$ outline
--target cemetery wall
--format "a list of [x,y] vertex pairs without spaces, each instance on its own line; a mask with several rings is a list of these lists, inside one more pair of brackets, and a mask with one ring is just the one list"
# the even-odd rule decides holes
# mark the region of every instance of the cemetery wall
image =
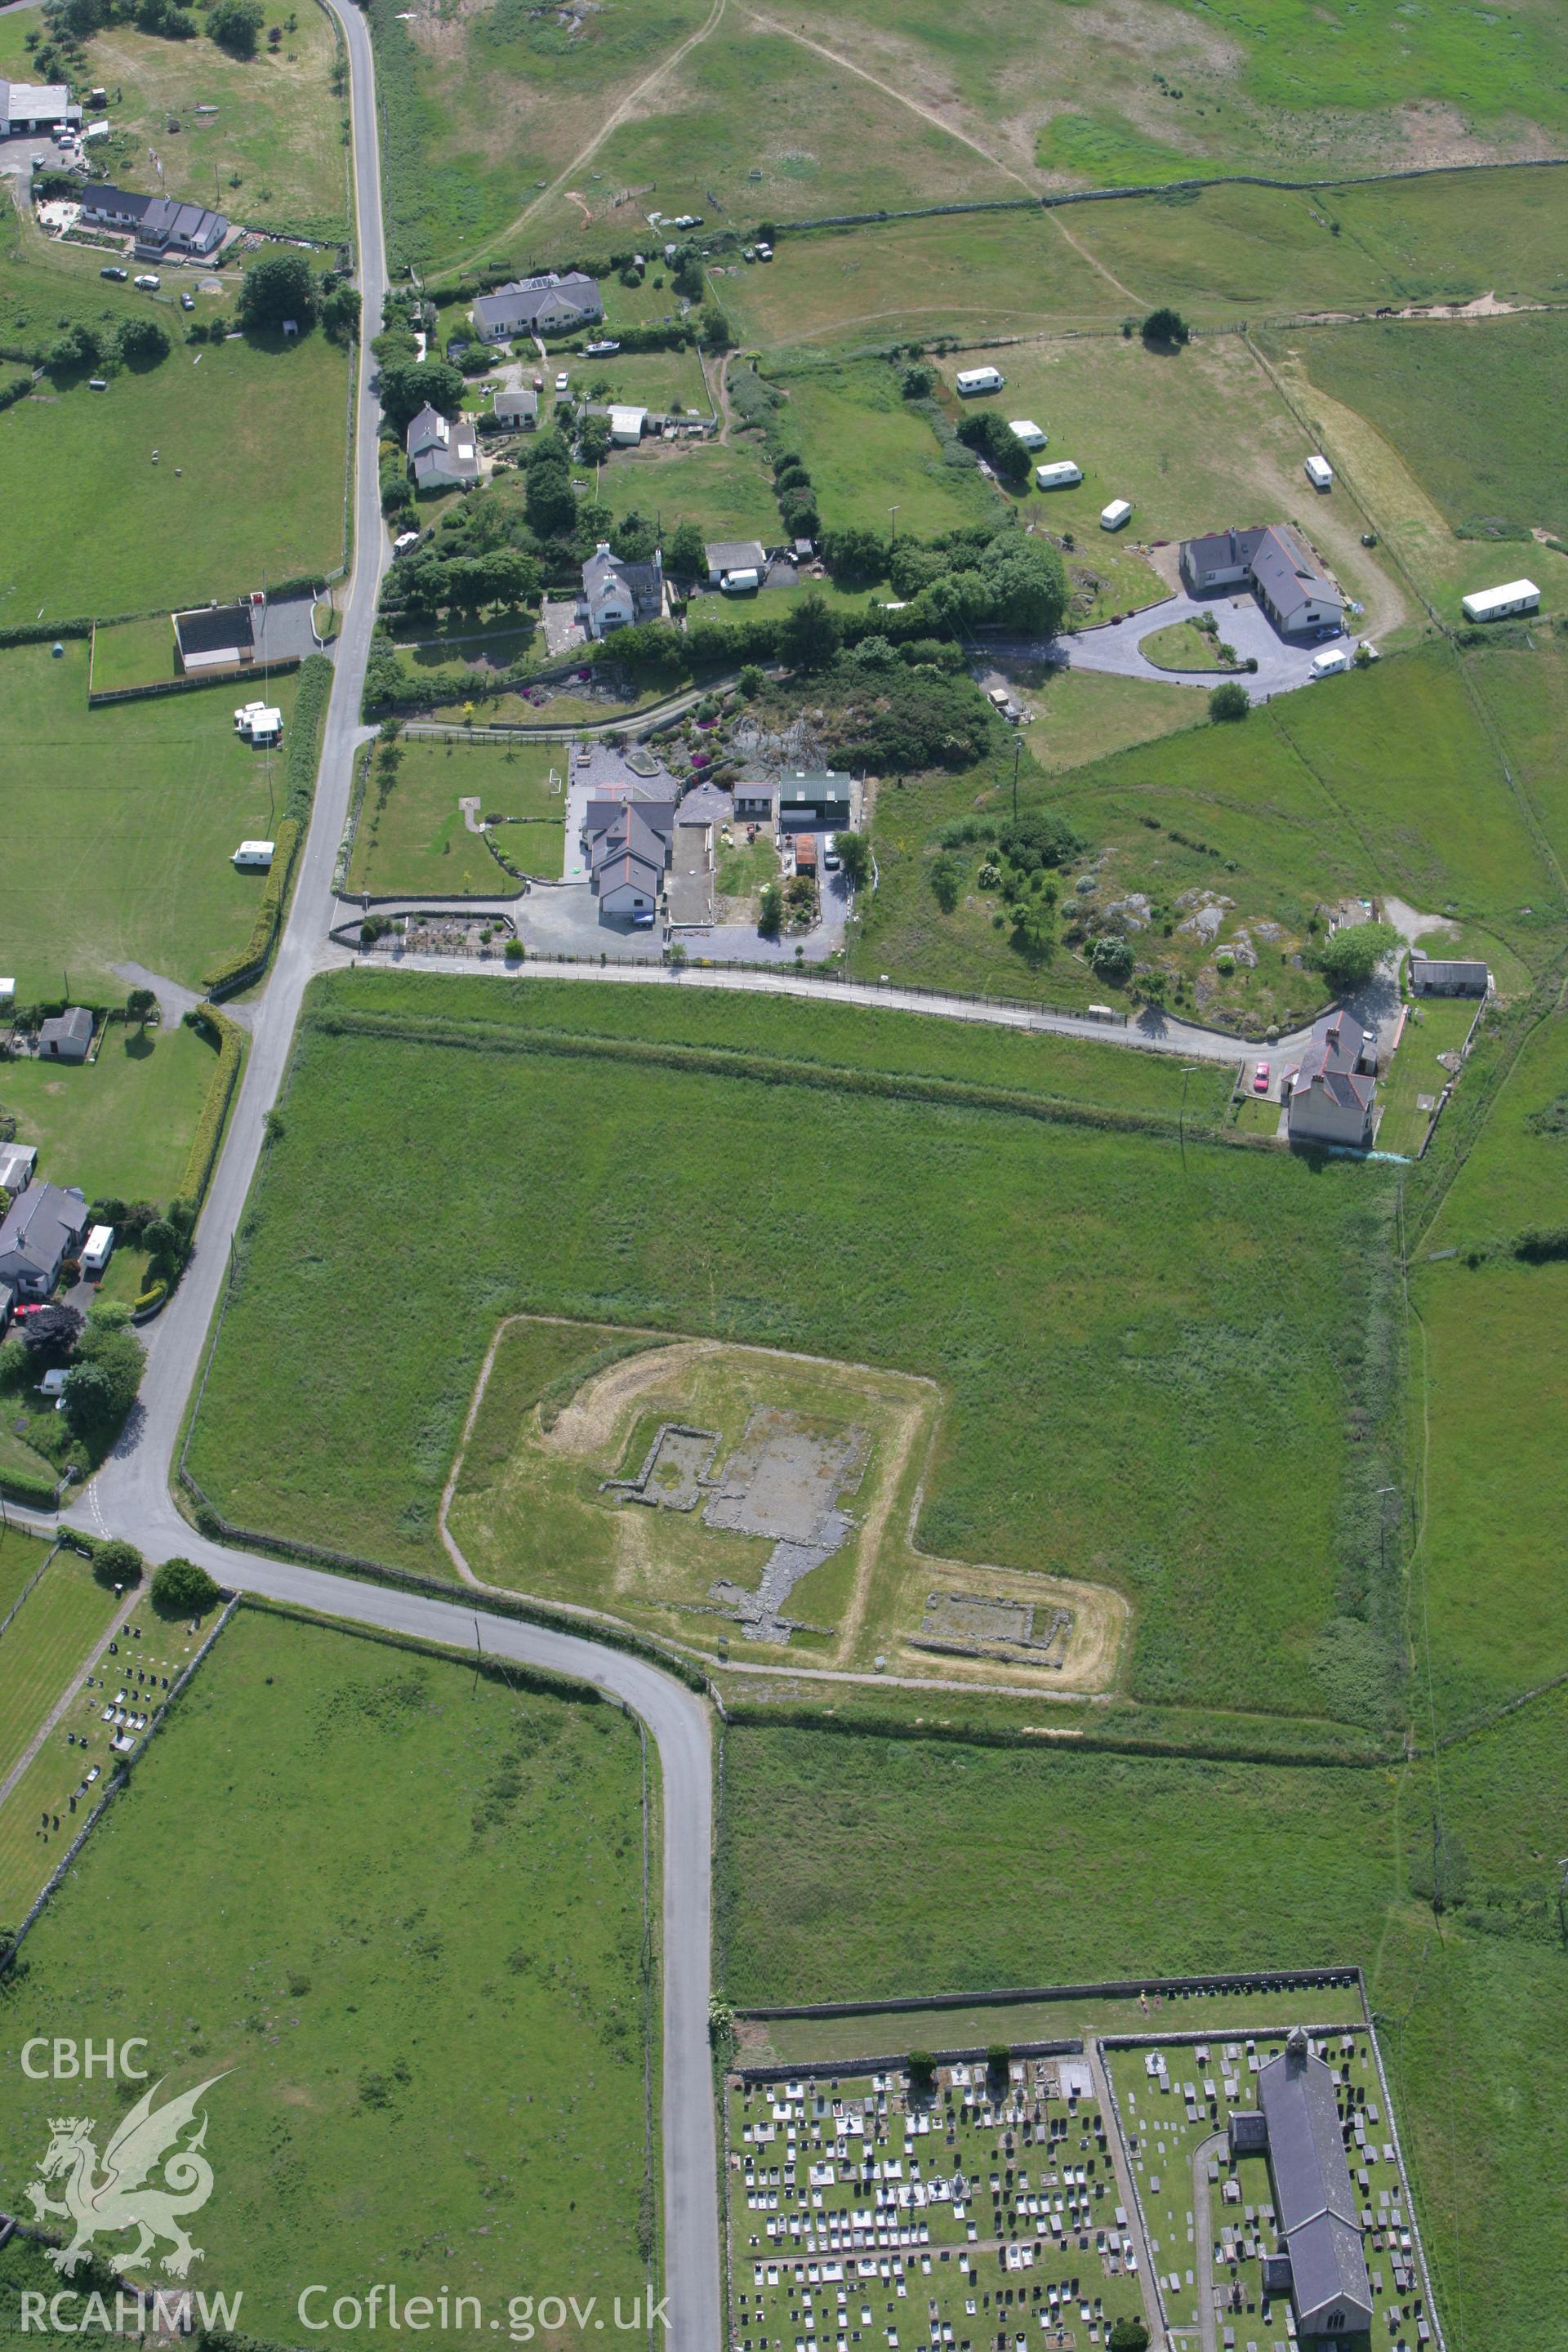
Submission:
[[740,2019],[759,2021],[904,2014],[988,2005],[1018,2006],[1056,2000],[1137,1998],[1141,1995],[1228,1994],[1352,1988],[1359,1991],[1365,2010],[1364,1984],[1359,1966],[1294,1970],[1239,1971],[1179,1978],[1149,1977],[1031,1989],[988,1989],[963,1992],[889,1997],[883,2000],[745,2008],[735,2012]]

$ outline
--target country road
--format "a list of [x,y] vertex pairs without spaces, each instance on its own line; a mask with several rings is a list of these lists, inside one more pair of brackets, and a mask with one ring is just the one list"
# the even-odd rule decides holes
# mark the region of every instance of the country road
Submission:
[[[337,649],[313,811],[289,911],[268,983],[251,1010],[249,1055],[184,1280],[151,1331],[141,1402],[117,1450],[65,1518],[87,1532],[129,1538],[153,1564],[175,1554],[195,1559],[229,1589],[268,1594],[333,1615],[471,1651],[477,1622],[488,1653],[573,1675],[617,1697],[644,1720],[658,1748],[663,1799],[662,2061],[663,2228],[669,2338],[684,2352],[719,2352],[721,2334],[718,2179],[708,2015],[710,1973],[711,1762],[707,1704],[672,1677],[623,1651],[475,1612],[471,1603],[426,1599],[236,1551],[200,1537],[176,1512],[169,1489],[176,1452],[271,1110],[283,1079],[304,992],[334,916],[331,875],[348,810],[355,751],[373,731],[360,722],[362,688],[388,548],[380,513],[377,461],[378,416],[370,341],[380,330],[386,280],[373,52],[364,16],[349,0],[328,0],[347,47],[363,318],[353,425],[354,560]],[[18,1522],[48,1525],[17,1510]]]

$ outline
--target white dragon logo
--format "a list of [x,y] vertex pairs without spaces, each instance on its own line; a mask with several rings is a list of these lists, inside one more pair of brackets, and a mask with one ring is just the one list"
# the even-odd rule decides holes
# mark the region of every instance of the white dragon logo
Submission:
[[[116,2128],[99,2164],[92,2117],[51,2118],[51,2140],[27,2193],[37,2222],[55,2216],[71,2222],[75,2234],[66,2247],[47,2249],[47,2259],[67,2277],[85,2260],[95,2235],[136,2229],[141,2242],[118,2260],[128,2264],[144,2263],[160,2239],[171,2241],[173,2250],[163,2261],[163,2271],[182,2280],[204,2250],[192,2244],[182,2220],[205,2205],[214,2187],[214,2171],[202,2151],[207,2128],[205,2113],[194,2137],[183,2147],[175,2146],[180,2134],[193,2119],[201,2098],[221,2074],[158,2107],[153,2106],[161,2081],[145,2093]],[[64,2179],[63,2201],[50,2200],[41,2184]],[[162,2164],[162,2181],[149,2181]]]

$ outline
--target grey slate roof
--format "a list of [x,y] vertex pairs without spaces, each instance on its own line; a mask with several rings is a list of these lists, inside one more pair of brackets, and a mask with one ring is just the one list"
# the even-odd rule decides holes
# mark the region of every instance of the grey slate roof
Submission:
[[229,232],[226,217],[204,206],[161,196],[89,184],[83,190],[82,218],[89,225],[132,226],[141,242],[162,247],[170,245],[197,253],[213,252]]
[[79,1045],[84,1055],[90,1043],[94,1019],[90,1011],[83,1007],[68,1007],[62,1014],[47,1019],[39,1025],[40,1048],[70,1045]]
[[1269,2160],[1279,2226],[1290,2255],[1293,2294],[1300,2321],[1340,2297],[1371,2316],[1372,2296],[1340,2121],[1333,2078],[1326,2063],[1294,2044],[1264,2065],[1258,2076],[1258,2102],[1268,2122]]
[[18,121],[40,123],[62,120],[80,120],[80,108],[71,103],[67,85],[36,85],[0,78],[0,121]]
[[723,572],[764,568],[766,562],[765,551],[760,542],[708,542],[705,551],[710,569]]
[[1411,961],[1412,985],[1472,991],[1483,994],[1487,992],[1489,977],[1489,966],[1481,961],[1432,959],[1415,950]]
[[598,320],[604,315],[596,281],[584,273],[574,271],[560,277],[552,271],[529,279],[511,281],[477,298],[472,307],[475,326],[489,339],[508,338],[540,324],[547,325],[578,317]]
[[1298,536],[1288,525],[1270,525],[1262,530],[1250,558],[1252,575],[1258,586],[1284,615],[1307,598],[1331,603],[1337,609],[1343,606],[1338,591],[1312,558]]
[[227,650],[232,647],[242,649],[254,646],[253,609],[247,603],[237,605],[204,607],[173,616],[181,651],[186,657]]
[[1311,1042],[1302,1053],[1295,1093],[1305,1094],[1313,1084],[1320,1084],[1326,1097],[1347,1108],[1359,1107],[1364,1113],[1374,1098],[1374,1079],[1369,1075],[1357,1073],[1355,1066],[1363,1048],[1362,1030],[1342,1010],[1322,1018],[1315,1026]]
[[46,1182],[32,1185],[18,1197],[0,1225],[0,1280],[13,1285],[32,1281],[52,1281],[65,1255],[81,1240],[89,1223],[86,1198],[74,1188],[63,1189]]

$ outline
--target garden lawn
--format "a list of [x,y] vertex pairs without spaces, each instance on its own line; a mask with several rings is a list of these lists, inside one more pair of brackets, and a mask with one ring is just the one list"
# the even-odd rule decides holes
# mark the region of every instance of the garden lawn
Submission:
[[[637,2231],[645,2178],[641,1759],[637,1729],[611,1706],[476,1675],[467,1663],[247,1610],[230,1624],[27,1941],[28,2005],[36,2032],[148,2036],[147,2063],[175,2089],[216,2078],[205,2102],[218,2185],[202,2217],[203,2284],[243,2291],[245,2324],[273,2342],[297,2332],[299,2290],[321,2281],[331,2297],[395,2275],[401,2298],[445,2289],[480,2295],[490,2309],[574,2280],[578,2295],[629,2301],[645,2284]],[[13,2207],[45,2144],[58,2090],[10,2070],[0,2090],[0,2194]],[[158,1887],[156,1903],[124,1904],[126,1886]]]
[[493,897],[513,895],[521,887],[496,861],[480,835],[469,830],[458,799],[478,797],[479,817],[500,816],[511,821],[494,826],[491,836],[510,863],[525,873],[558,879],[563,867],[565,782],[568,746],[528,743],[504,747],[447,740],[405,739],[399,745],[395,779],[384,793],[383,754],[374,758],[361,808],[348,877],[349,892],[387,897],[409,893]]
[[611,403],[641,406],[658,414],[667,413],[676,403],[690,415],[710,415],[711,406],[701,362],[696,351],[689,346],[680,351],[568,357],[562,363],[570,370],[574,391],[585,393],[595,404]]
[[711,443],[667,445],[654,442],[616,456],[600,470],[598,496],[618,517],[635,509],[659,519],[667,536],[682,521],[693,521],[710,539],[758,538],[775,542],[782,528],[769,478],[759,453],[752,447]]
[[[0,579],[0,626],[35,619],[142,613],[241,594],[288,576],[335,571],[342,562],[346,355],[317,331],[288,344],[247,337],[190,350],[174,326],[175,347],[158,367],[117,373],[100,394],[83,378],[63,384],[46,379],[34,395],[0,414],[0,471],[7,481],[12,523]],[[53,314],[55,293],[47,269],[39,267],[27,291],[36,314]],[[0,272],[0,293],[14,287],[20,272]],[[69,514],[61,512],[60,483],[70,484]]]
[[825,530],[860,529],[882,534],[889,528],[889,506],[897,505],[899,529],[924,537],[997,518],[996,498],[967,457],[949,465],[928,421],[901,399],[896,377],[887,366],[869,362],[858,367],[796,374],[780,383],[788,404],[778,422],[781,436],[797,444],[814,485]]
[[[936,1378],[950,1405],[919,1520],[921,1548],[1016,1569],[1048,1567],[1123,1589],[1139,1612],[1132,1685],[1145,1696],[1381,1720],[1392,1700],[1383,1636],[1351,1612],[1382,1619],[1363,1560],[1341,1569],[1336,1535],[1348,1399],[1363,1395],[1374,1423],[1386,1399],[1362,1385],[1369,1280],[1382,1251],[1386,1194],[1374,1177],[1187,1141],[1187,1178],[1171,1139],[868,1091],[852,1076],[826,1085],[748,1076],[752,1014],[734,1011],[734,1062],[529,1036],[530,982],[493,985],[476,1024],[470,999],[438,981],[388,999],[385,976],[344,974],[316,985],[188,1456],[190,1471],[229,1520],[444,1573],[434,1516],[482,1355],[500,1316],[516,1308],[791,1348]],[[354,1219],[322,1223],[318,1204],[345,1185],[362,1204]],[[1287,1509],[1294,1530],[1286,1574],[1269,1530]],[[331,1351],[304,1344],[326,1312],[336,1337]],[[606,992],[595,1019],[617,1025],[619,993]],[[440,1023],[468,1013],[444,1048]]]
[[1192,623],[1184,621],[1156,630],[1141,642],[1140,648],[1145,658],[1161,667],[1182,671],[1216,671],[1232,666],[1220,660],[1215,641]]
[[[343,132],[345,100],[332,90],[340,58],[334,24],[317,0],[294,0],[294,26],[275,53],[264,41],[251,59],[235,58],[207,37],[181,43],[118,24],[95,35],[87,47],[89,79],[114,91],[109,156],[99,153],[117,184],[218,206],[225,214],[263,229],[341,240],[348,229],[348,152]],[[147,158],[155,146],[163,167],[163,185]]]
[[39,1148],[38,1174],[56,1183],[79,1186],[90,1202],[102,1196],[166,1202],[177,1193],[202,1108],[217,1067],[216,1050],[198,1033],[181,1025],[145,1029],[128,1024],[109,1026],[96,1061],[77,1066],[31,1059],[0,1064],[0,1107],[16,1117],[18,1140]]
[[[1435,1106],[1452,1076],[1437,1057],[1444,1053],[1458,1053],[1463,1045],[1479,1010],[1476,999],[1427,998],[1411,1009],[1399,1048],[1379,1089],[1383,1113],[1376,1138],[1378,1149],[1415,1155],[1419,1152],[1431,1126]],[[1427,1109],[1418,1107],[1423,1097],[1429,1102]]]
[[[6,838],[28,842],[30,855],[0,859],[0,929],[22,1003],[58,997],[67,973],[72,989],[101,1002],[122,1002],[127,983],[111,968],[131,960],[188,986],[249,937],[264,877],[237,873],[229,859],[241,839],[269,836],[284,799],[282,756],[271,754],[272,800],[268,792],[268,756],[247,747],[233,733],[233,683],[90,710],[87,707],[88,645],[72,639],[58,661],[45,644],[0,653],[0,703],[7,716],[0,744],[0,817]],[[276,677],[269,690],[289,723],[296,678]]]
[[49,1713],[112,1619],[117,1606],[114,1593],[94,1580],[89,1561],[72,1550],[56,1552],[0,1639],[0,1782],[16,1768]]

